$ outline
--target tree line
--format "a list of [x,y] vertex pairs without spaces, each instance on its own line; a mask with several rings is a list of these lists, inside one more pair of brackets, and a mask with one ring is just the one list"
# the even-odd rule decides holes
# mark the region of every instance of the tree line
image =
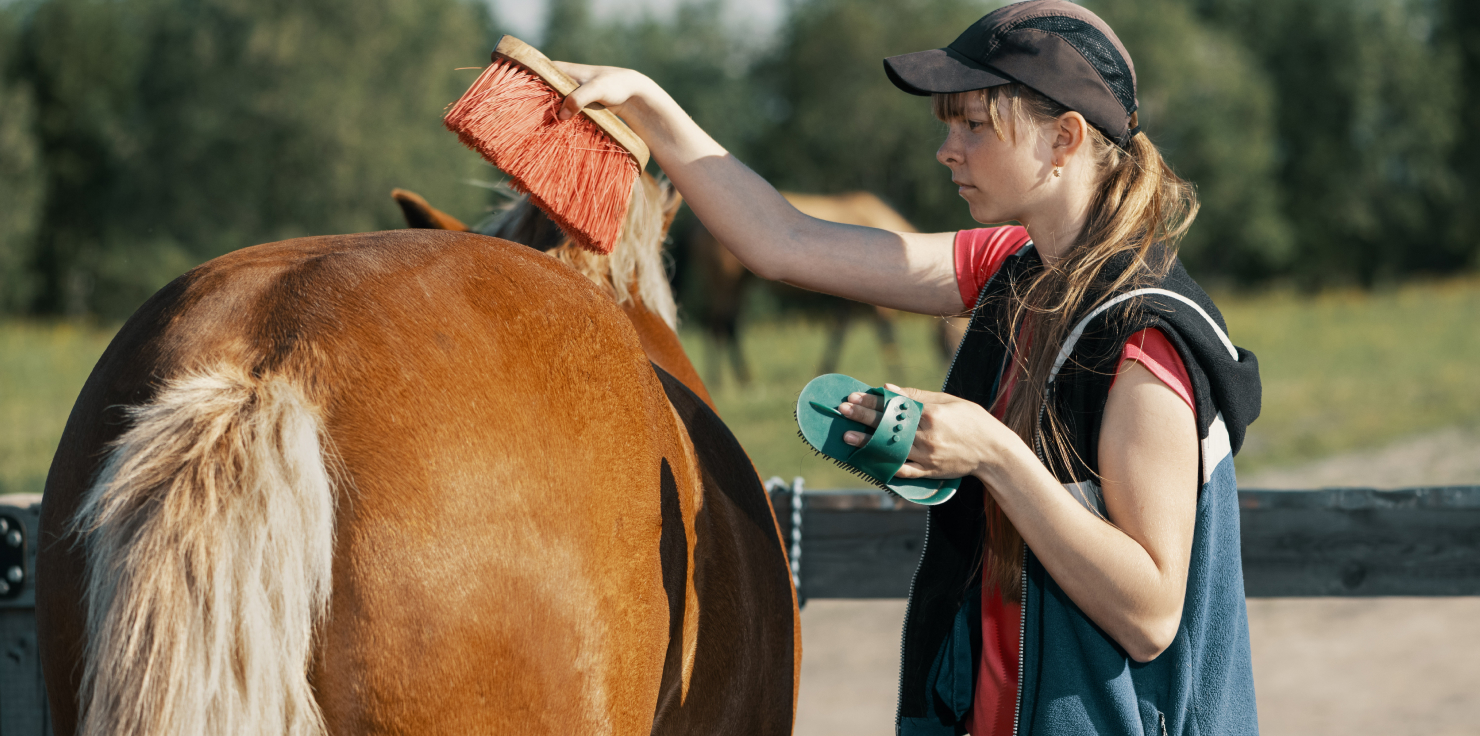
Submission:
[[[475,0],[0,0],[0,311],[15,314],[127,314],[154,289],[196,263],[246,245],[300,235],[358,231],[400,226],[387,192],[395,185],[415,189],[454,213],[481,212],[497,174],[440,127],[440,116],[477,72],[500,32],[497,18]],[[1480,153],[1464,136],[1480,122],[1480,5],[1462,0],[1085,0],[1116,29],[1134,57],[1140,88],[1140,122],[1179,173],[1197,184],[1204,208],[1183,246],[1184,261],[1203,280],[1230,284],[1365,285],[1480,266],[1480,214],[1469,203],[1480,190]],[[882,75],[881,57],[943,45],[995,4],[976,0],[795,0],[775,35],[753,34],[727,21],[721,0],[687,0],[669,16],[605,19],[592,14],[589,0],[552,0],[540,45],[554,59],[631,66],[657,79],[723,144],[781,188],[810,192],[873,191],[926,231],[973,226],[934,152],[944,133],[925,100],[898,93]]]

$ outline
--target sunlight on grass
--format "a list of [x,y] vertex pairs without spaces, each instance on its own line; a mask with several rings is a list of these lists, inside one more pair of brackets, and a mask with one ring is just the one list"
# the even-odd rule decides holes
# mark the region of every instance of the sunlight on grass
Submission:
[[101,329],[68,323],[0,322],[0,493],[40,492],[73,403],[96,362],[112,337],[115,329]]
[[1264,387],[1262,415],[1252,426],[1238,465],[1243,469],[1292,464],[1340,452],[1375,447],[1417,432],[1480,422],[1480,279],[1408,285],[1385,293],[1339,292],[1313,298],[1282,294],[1220,300],[1233,341],[1258,355]]

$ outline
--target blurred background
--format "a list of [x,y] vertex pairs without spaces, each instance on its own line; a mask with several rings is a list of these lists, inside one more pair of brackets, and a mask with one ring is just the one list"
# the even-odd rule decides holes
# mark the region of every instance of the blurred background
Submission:
[[[941,46],[998,2],[954,0],[0,0],[0,492],[39,492],[73,399],[120,322],[152,292],[193,265],[243,246],[290,237],[403,227],[389,190],[404,186],[470,224],[492,212],[500,175],[441,128],[441,113],[475,77],[500,33],[513,32],[558,59],[634,67],[657,80],[718,140],[783,190],[815,194],[870,193],[922,231],[974,227],[934,152],[944,132],[925,100],[898,93],[881,74],[881,57]],[[1181,174],[1197,184],[1204,208],[1183,247],[1183,260],[1223,307],[1233,340],[1258,354],[1265,382],[1265,408],[1238,460],[1242,486],[1274,488],[1480,484],[1480,147],[1464,136],[1480,124],[1480,3],[1463,0],[1100,0],[1085,3],[1114,27],[1136,61],[1143,127]],[[686,347],[763,476],[805,477],[810,488],[857,486],[853,477],[814,457],[795,437],[790,407],[800,386],[827,365],[870,382],[938,387],[950,362],[939,319],[864,311],[742,277],[724,304],[713,287],[713,263],[691,245],[695,223],[686,213],[675,226],[670,249]],[[1480,625],[1476,600],[1388,601],[1251,602],[1262,718],[1267,733],[1469,733],[1480,719]],[[806,614],[808,655],[798,733],[883,733],[891,730],[898,617],[893,604],[815,601]],[[1350,642],[1379,642],[1361,657]]]

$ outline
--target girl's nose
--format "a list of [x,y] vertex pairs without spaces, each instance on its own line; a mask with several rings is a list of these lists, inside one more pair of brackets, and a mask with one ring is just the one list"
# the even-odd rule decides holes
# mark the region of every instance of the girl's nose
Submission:
[[949,166],[961,163],[962,159],[960,148],[955,139],[957,137],[952,134],[947,136],[938,149],[936,155],[937,160],[943,165]]

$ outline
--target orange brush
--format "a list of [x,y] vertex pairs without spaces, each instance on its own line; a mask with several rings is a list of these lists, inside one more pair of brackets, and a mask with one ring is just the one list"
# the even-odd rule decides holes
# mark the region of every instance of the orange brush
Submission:
[[610,111],[588,109],[564,122],[556,117],[565,97],[579,85],[539,51],[507,34],[501,39],[493,55],[493,62],[447,113],[443,123],[467,145],[511,177],[514,189],[523,192],[578,244],[600,254],[610,253],[620,236],[634,182],[648,160],[649,150],[639,137]]

